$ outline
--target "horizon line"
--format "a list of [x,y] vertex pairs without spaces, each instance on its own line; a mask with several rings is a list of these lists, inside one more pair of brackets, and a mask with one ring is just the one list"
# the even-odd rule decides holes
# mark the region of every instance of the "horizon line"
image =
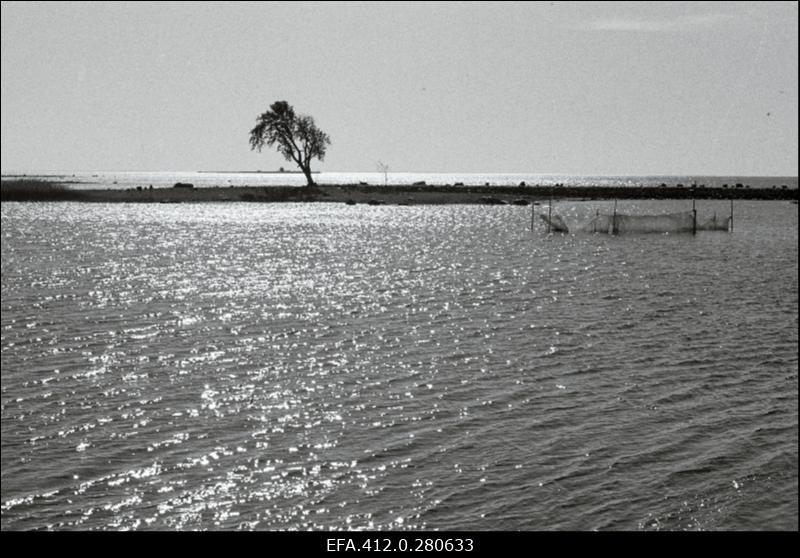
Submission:
[[[798,178],[798,174],[754,174],[732,173],[719,174],[691,173],[590,173],[515,171],[436,171],[414,170],[389,170],[386,174],[431,174],[454,175],[525,175],[548,176],[626,177],[687,177],[691,176],[714,177],[769,177]],[[286,170],[282,172],[278,170],[245,169],[235,170],[150,170],[128,169],[39,169],[29,170],[0,170],[0,176],[26,176],[63,175],[79,173],[152,173],[213,174],[303,174],[298,170]],[[314,170],[312,174],[385,174],[381,170]]]

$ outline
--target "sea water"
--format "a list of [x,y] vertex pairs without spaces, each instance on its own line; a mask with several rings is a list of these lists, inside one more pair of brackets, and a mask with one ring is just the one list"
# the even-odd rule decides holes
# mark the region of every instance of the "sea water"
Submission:
[[[530,206],[351,206],[328,204],[140,204],[2,203],[2,529],[341,529],[686,530],[798,529],[798,207],[789,202],[736,202],[733,232],[640,235],[546,234],[537,218],[532,232]],[[554,208],[570,226],[587,221],[611,202],[561,202]],[[620,202],[618,210],[629,214],[685,211],[686,201]],[[697,202],[699,217],[731,210],[726,202]]]

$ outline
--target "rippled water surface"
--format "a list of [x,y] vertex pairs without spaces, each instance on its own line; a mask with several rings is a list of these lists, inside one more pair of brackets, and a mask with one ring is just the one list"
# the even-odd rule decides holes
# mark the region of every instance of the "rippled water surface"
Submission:
[[[3,203],[2,216],[2,529],[798,529],[798,243],[797,206],[784,202],[737,202],[734,231],[681,235],[545,235],[539,223],[530,232],[530,208],[482,206],[377,207],[312,204],[101,205]],[[607,202],[562,202],[556,209],[570,225],[586,221]],[[621,202],[620,212],[654,213],[685,210],[686,202]],[[704,202],[698,213],[727,215],[728,205]]]

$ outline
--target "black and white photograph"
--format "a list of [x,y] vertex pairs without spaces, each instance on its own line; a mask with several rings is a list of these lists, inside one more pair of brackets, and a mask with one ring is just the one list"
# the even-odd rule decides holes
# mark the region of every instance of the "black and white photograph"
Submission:
[[3,532],[238,532],[316,536],[311,549],[321,553],[390,551],[504,555],[480,534],[798,532],[798,2],[582,2],[106,2],[2,1],[1,462],[0,527]]

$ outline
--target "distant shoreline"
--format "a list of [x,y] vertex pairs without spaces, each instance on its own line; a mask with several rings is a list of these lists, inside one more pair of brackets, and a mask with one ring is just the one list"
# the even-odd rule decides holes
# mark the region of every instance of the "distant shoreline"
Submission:
[[190,186],[153,188],[143,187],[124,189],[73,189],[66,183],[25,180],[3,180],[2,201],[74,201],[94,203],[191,203],[214,202],[319,202],[382,205],[466,204],[504,205],[509,204],[523,205],[553,199],[597,200],[632,199],[798,200],[798,189],[674,187],[608,186],[552,186],[404,185],[387,185],[353,184],[305,186],[223,186],[195,188]]
[[[256,170],[236,170],[232,171],[212,170],[200,170],[196,173],[203,174],[261,174],[303,174],[303,171],[285,170],[274,170],[270,171]],[[311,171],[311,174],[319,174],[320,171]]]

